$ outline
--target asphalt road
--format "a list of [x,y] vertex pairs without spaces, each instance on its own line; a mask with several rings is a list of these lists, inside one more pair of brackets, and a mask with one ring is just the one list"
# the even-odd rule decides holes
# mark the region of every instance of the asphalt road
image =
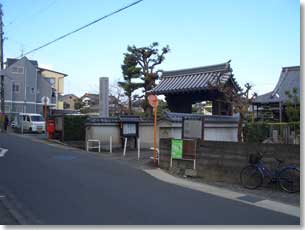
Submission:
[[10,196],[22,214],[27,217],[29,222],[35,223],[63,225],[101,225],[193,225],[256,225],[261,224],[265,225],[300,224],[299,218],[257,207],[243,203],[211,195],[159,181],[140,170],[122,163],[118,160],[111,160],[79,150],[69,150],[40,143],[34,142],[28,139],[0,133],[0,147],[9,149],[7,154],[0,159],[0,185]]

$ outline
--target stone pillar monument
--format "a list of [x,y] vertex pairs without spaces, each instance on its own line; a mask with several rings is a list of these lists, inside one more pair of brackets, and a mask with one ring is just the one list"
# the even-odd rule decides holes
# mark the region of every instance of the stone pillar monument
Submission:
[[108,100],[109,94],[109,78],[107,77],[100,77],[99,82],[99,87],[100,91],[99,92],[99,115],[103,117],[108,117],[109,115],[109,104]]

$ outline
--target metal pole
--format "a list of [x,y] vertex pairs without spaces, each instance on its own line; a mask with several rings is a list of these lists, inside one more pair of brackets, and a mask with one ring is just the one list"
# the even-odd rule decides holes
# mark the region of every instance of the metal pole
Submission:
[[110,136],[110,153],[112,153],[112,136]]
[[126,154],[127,141],[127,138],[125,137],[124,145],[123,156],[124,158]]
[[45,126],[45,134],[47,130],[47,99],[45,96],[44,101],[44,112]]
[[140,158],[140,138],[138,138],[138,147],[137,145],[138,149],[138,161]]
[[156,134],[157,130],[156,126],[157,120],[157,107],[155,107],[154,110],[154,163],[156,163],[156,157],[157,153],[156,152],[157,139],[156,135],[157,136]]
[[282,110],[281,101],[279,101],[279,111],[280,115],[279,113],[280,124],[282,121]]
[[[0,63],[1,72],[3,69],[3,23],[2,18],[3,14],[2,9],[2,4],[0,3],[0,38],[0,59],[1,65]],[[1,104],[0,108],[3,115],[5,114],[5,110],[4,93],[4,77],[1,73],[0,86],[0,94]],[[1,124],[2,131],[4,127],[4,120]]]

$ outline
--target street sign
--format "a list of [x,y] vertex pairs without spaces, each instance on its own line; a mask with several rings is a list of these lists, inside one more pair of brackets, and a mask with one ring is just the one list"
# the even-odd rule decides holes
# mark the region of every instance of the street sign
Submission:
[[156,95],[151,94],[151,95],[148,96],[148,101],[150,105],[151,106],[153,107],[154,117],[154,161],[156,164],[156,160],[157,152],[156,150],[157,146],[157,111],[158,103],[158,99]]
[[41,103],[45,104],[43,105],[47,105],[51,102],[50,101],[49,97],[45,96],[44,95],[41,99]]
[[148,101],[150,105],[154,108],[156,108],[158,105],[158,99],[156,95],[152,95],[152,94],[148,96]]
[[181,139],[172,139],[171,142],[171,157],[174,159],[182,159],[183,142]]

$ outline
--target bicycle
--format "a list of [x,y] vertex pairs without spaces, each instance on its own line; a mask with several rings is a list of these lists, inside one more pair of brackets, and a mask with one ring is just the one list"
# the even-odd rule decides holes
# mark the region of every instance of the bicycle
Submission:
[[299,192],[300,188],[300,169],[297,167],[292,165],[282,166],[285,161],[275,158],[274,158],[278,163],[277,168],[272,171],[266,166],[262,160],[263,156],[260,152],[259,154],[251,154],[249,158],[249,165],[243,168],[240,173],[240,181],[243,186],[248,189],[255,189],[259,187],[263,184],[265,178],[270,178],[269,183],[278,183],[282,189],[286,192],[293,193]]

